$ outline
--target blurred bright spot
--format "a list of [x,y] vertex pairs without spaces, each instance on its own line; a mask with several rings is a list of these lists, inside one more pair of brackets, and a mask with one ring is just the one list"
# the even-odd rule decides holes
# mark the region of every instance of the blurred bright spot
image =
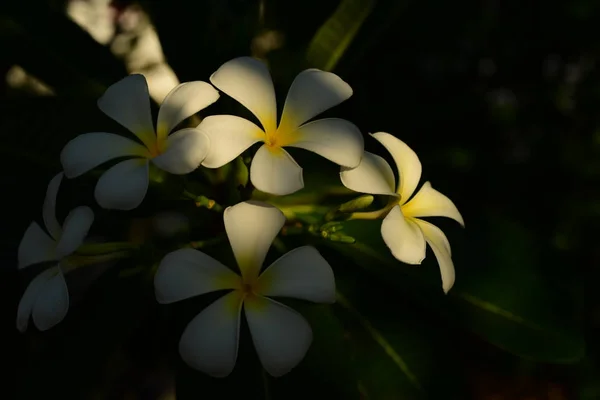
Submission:
[[48,86],[36,78],[28,74],[24,69],[17,65],[12,66],[6,74],[6,82],[9,87],[40,96],[51,96],[55,95],[54,91]]

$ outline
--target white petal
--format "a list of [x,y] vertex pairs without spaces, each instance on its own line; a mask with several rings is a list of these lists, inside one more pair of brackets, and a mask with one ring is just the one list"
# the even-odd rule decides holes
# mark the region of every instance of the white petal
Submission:
[[271,376],[278,377],[284,375],[301,362],[310,346],[312,339],[312,331],[309,324],[302,315],[290,308],[276,301],[262,297],[248,297],[244,304],[244,308],[253,341],[260,360],[264,368]]
[[18,305],[16,326],[20,332],[24,332],[27,330],[28,324],[34,305],[39,294],[48,281],[58,273],[58,267],[52,267],[40,273],[30,282],[23,295]]
[[258,293],[265,296],[281,296],[302,299],[320,303],[335,303],[335,280],[333,272],[329,264],[313,246],[303,246],[290,251],[278,259],[261,274],[257,283]]
[[353,124],[346,120],[333,118],[314,121],[300,127],[294,134],[298,139],[287,146],[302,148],[316,153],[339,165],[352,168],[358,166],[363,155],[364,151],[364,139],[359,129]]
[[43,206],[43,218],[46,228],[54,240],[57,240],[61,234],[62,230],[60,225],[56,217],[56,203],[58,191],[63,177],[63,173],[59,173],[51,180],[48,186]]
[[32,315],[33,321],[35,325],[40,331],[44,331],[53,327],[64,319],[68,311],[69,305],[69,295],[68,290],[64,276],[60,268],[57,268],[55,275],[49,278],[40,290],[33,306]]
[[79,206],[71,211],[67,216],[63,225],[63,232],[57,245],[56,252],[59,259],[69,255],[79,248],[83,242],[94,220],[94,214],[91,208],[84,206]]
[[451,218],[459,223],[464,227],[464,221],[460,213],[452,201],[447,197],[438,191],[431,187],[430,182],[425,182],[422,187],[409,202],[402,206],[402,211],[406,216],[417,217],[440,216]]
[[161,104],[158,115],[157,126],[157,135],[159,140],[165,138],[177,124],[215,102],[219,97],[218,91],[211,85],[205,82],[199,81],[194,81],[180,84],[170,91]]
[[57,243],[43,231],[37,223],[32,222],[27,229],[19,245],[18,252],[18,268],[21,269],[34,264],[49,261],[54,261],[58,259],[55,251]]
[[150,100],[147,83],[145,77],[139,74],[134,74],[126,77],[110,86],[98,101],[97,104],[101,111],[126,128],[136,135],[148,148],[153,148],[156,141],[150,107]]
[[167,137],[167,148],[163,153],[152,159],[152,161],[157,167],[170,173],[180,175],[189,173],[198,168],[208,153],[210,144],[207,135],[195,128],[187,128],[178,131]]
[[359,165],[355,168],[350,168],[342,167],[340,174],[341,181],[344,186],[357,192],[372,194],[376,194],[391,195],[395,194],[395,180],[393,172],[388,163],[381,157],[372,153],[365,151],[362,159]]
[[351,97],[353,92],[350,86],[338,76],[330,72],[327,72],[316,69],[310,69],[302,72],[295,78],[289,90],[283,111],[280,126],[286,129],[293,130],[297,128],[305,122],[330,108],[339,104]]
[[443,232],[436,226],[428,222],[416,218],[415,221],[422,230],[424,234],[425,239],[432,249],[439,265],[443,289],[446,294],[451,289],[455,281],[455,271],[451,255],[450,246],[447,238]]
[[232,289],[239,286],[240,277],[225,266],[211,257],[195,249],[183,248],[167,254],[161,261],[154,278],[155,293],[157,301],[162,304],[168,304],[203,294],[224,289]]
[[426,253],[426,243],[421,230],[414,222],[409,219],[405,218],[399,206],[395,206],[384,219],[382,223],[381,230],[382,238],[396,259],[405,263],[414,265],[420,264],[425,257]]
[[277,128],[276,101],[275,94],[271,77],[267,67],[263,62],[249,57],[241,57],[229,61],[222,65],[210,78],[213,85],[243,105],[257,117],[266,131],[273,131]]
[[230,374],[236,363],[239,341],[239,335],[242,299],[238,292],[234,291],[222,297],[207,307],[190,322],[185,329],[179,343],[179,352],[183,360],[191,367],[215,377],[224,377]]
[[74,178],[81,175],[105,162],[116,158],[128,156],[135,157],[149,157],[150,155],[145,147],[131,140],[124,137],[109,133],[96,132],[80,135],[68,142],[62,151],[60,156],[65,175],[69,178]]
[[236,116],[228,115],[207,116],[197,128],[206,134],[210,140],[210,148],[208,153],[202,164],[205,168],[218,168],[230,162],[255,143],[264,140],[265,134],[258,126],[247,120]]
[[385,132],[378,132],[371,135],[377,140],[390,152],[398,169],[399,181],[397,192],[401,197],[400,205],[406,203],[416,188],[421,177],[422,167],[417,155],[414,151],[403,142],[397,138]]
[[267,253],[273,241],[285,223],[285,216],[279,209],[267,203],[256,201],[246,201],[227,208],[224,212],[224,225],[233,252],[245,282],[253,281],[258,275],[262,266]]
[[99,179],[95,189],[95,197],[99,205],[105,209],[132,210],[141,204],[147,192],[149,181],[148,160],[133,159],[121,162],[112,167],[103,174]]
[[273,148],[263,145],[256,153],[252,161],[250,171],[250,177],[253,184],[257,189],[263,192],[281,196],[296,192],[304,187],[302,169],[290,155],[283,148]]

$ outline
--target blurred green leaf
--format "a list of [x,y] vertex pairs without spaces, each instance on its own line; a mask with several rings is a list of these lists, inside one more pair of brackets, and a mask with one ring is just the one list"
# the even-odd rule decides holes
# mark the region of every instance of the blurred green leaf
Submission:
[[307,61],[309,66],[321,69],[326,71],[330,71],[334,69],[342,57],[362,25],[369,15],[375,3],[375,0],[342,0],[333,14],[321,27],[317,32],[309,44],[306,54]]
[[540,257],[540,249],[533,235],[519,223],[495,216],[486,218],[484,226],[469,225],[473,232],[486,232],[485,236],[480,234],[469,243],[459,243],[450,237],[457,274],[456,284],[447,297],[443,296],[437,263],[431,250],[422,266],[407,266],[395,260],[383,242],[380,232],[381,221],[348,221],[343,223],[343,233],[358,239],[355,244],[326,243],[355,263],[397,287],[404,293],[482,337],[496,346],[519,356],[544,362],[567,363],[575,362],[583,356],[585,346],[577,317],[577,286],[566,279],[562,282],[553,279],[551,271]]

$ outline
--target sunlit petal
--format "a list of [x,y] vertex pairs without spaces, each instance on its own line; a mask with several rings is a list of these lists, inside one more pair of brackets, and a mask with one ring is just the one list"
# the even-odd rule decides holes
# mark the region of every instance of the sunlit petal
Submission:
[[54,261],[58,259],[55,251],[57,243],[41,229],[41,228],[36,222],[32,222],[27,229],[19,245],[18,252],[18,268],[20,269],[35,264],[48,261]]
[[296,192],[304,187],[302,169],[290,155],[283,148],[273,148],[263,145],[256,153],[252,161],[250,171],[250,177],[253,184],[260,191],[276,195],[286,195]]
[[62,258],[72,253],[80,247],[84,240],[94,220],[94,214],[91,208],[84,206],[79,206],[71,211],[67,216],[63,225],[63,233],[61,236],[56,249],[57,257]]
[[56,217],[56,203],[58,191],[63,177],[63,173],[59,173],[49,183],[43,205],[43,215],[44,225],[54,240],[58,240],[62,231],[61,227]]
[[32,314],[32,318],[35,325],[40,331],[44,331],[53,327],[64,319],[68,311],[69,305],[69,295],[68,290],[64,276],[60,268],[56,268],[55,274],[47,280],[40,289],[33,306]]
[[150,98],[146,78],[140,74],[134,74],[126,77],[110,86],[105,92],[103,96],[98,100],[97,104],[100,110],[133,133],[149,148],[155,148],[156,139],[150,107]]
[[428,222],[416,218],[415,221],[422,230],[424,235],[425,239],[432,249],[439,265],[443,289],[446,294],[451,289],[455,281],[455,271],[451,255],[450,246],[447,238],[443,232],[436,226]]
[[265,370],[274,377],[278,377],[287,373],[301,362],[310,346],[312,339],[312,331],[309,324],[302,315],[290,308],[278,302],[267,298],[252,296],[245,301],[244,308],[253,341],[260,360]]
[[462,216],[452,201],[447,197],[433,188],[429,182],[426,182],[422,187],[409,202],[402,206],[402,211],[406,216],[415,217],[441,216],[450,218],[458,222],[464,227],[464,221]]
[[280,128],[292,130],[297,128],[302,124],[330,108],[339,104],[351,97],[353,93],[351,87],[338,76],[333,73],[315,69],[309,69],[302,72],[295,78],[289,90],[284,107],[280,124]]
[[233,252],[245,282],[253,281],[257,276],[262,266],[267,253],[273,241],[285,223],[285,217],[279,209],[267,203],[256,201],[246,201],[227,208],[224,212],[224,225]]
[[155,293],[157,301],[162,304],[168,304],[203,294],[224,289],[232,289],[239,286],[240,277],[228,268],[211,257],[195,249],[183,248],[167,254],[161,261],[154,278]]
[[344,186],[357,192],[372,194],[381,194],[388,195],[395,194],[395,180],[393,172],[388,163],[381,157],[372,153],[365,151],[362,159],[359,165],[355,168],[350,168],[342,167],[340,174],[341,181]]
[[69,178],[74,178],[81,175],[107,161],[120,157],[130,156],[133,157],[149,157],[150,155],[147,149],[138,143],[124,137],[109,133],[96,132],[80,135],[68,142],[62,151],[60,156],[65,175]]
[[397,192],[401,197],[400,204],[404,204],[414,192],[417,186],[421,176],[422,168],[421,164],[415,152],[403,142],[397,138],[385,132],[378,132],[371,135],[377,140],[390,152],[398,169],[399,177],[399,182]]
[[384,219],[382,223],[381,230],[382,238],[396,259],[408,264],[420,264],[425,257],[426,253],[426,243],[421,230],[413,221],[405,218],[399,206],[395,206]]
[[167,148],[163,153],[152,159],[152,161],[157,167],[170,173],[179,175],[189,173],[198,168],[208,153],[210,144],[207,135],[195,128],[185,128],[174,133],[167,138]]
[[295,142],[289,144],[288,146],[302,148],[316,153],[339,165],[352,168],[358,166],[363,155],[364,151],[364,139],[359,129],[353,124],[346,120],[330,118],[318,120],[304,125],[297,130],[294,135],[298,138]]
[[290,251],[278,259],[261,274],[257,283],[259,294],[267,296],[281,296],[302,299],[320,303],[335,303],[335,280],[333,272],[329,264],[313,246],[303,246]]
[[242,302],[239,292],[235,291],[222,297],[207,307],[190,322],[185,329],[179,343],[179,352],[183,360],[191,367],[215,377],[224,377],[230,374],[234,368],[236,362],[238,349]]
[[142,160],[134,159],[121,162],[112,167],[103,174],[98,181],[95,190],[95,197],[99,205],[106,209],[129,210],[133,209],[141,204],[147,192],[149,181],[148,160]]
[[230,162],[255,143],[264,140],[265,134],[258,126],[247,120],[236,116],[228,115],[207,116],[197,128],[208,136],[210,140],[210,148],[206,157],[201,164],[208,168],[218,168]]
[[210,78],[211,83],[222,91],[242,104],[256,116],[266,131],[273,131],[277,128],[276,101],[275,94],[271,77],[267,67],[264,63],[256,59],[248,57],[241,57],[229,61],[222,65]]
[[157,134],[159,141],[165,138],[171,131],[174,127],[185,119],[214,103],[219,97],[218,91],[211,85],[205,82],[199,81],[181,83],[170,91],[161,104],[158,115],[157,126]]
[[27,330],[30,317],[36,300],[40,292],[47,282],[58,273],[58,267],[52,267],[38,274],[28,285],[18,305],[16,326],[20,332],[24,332]]

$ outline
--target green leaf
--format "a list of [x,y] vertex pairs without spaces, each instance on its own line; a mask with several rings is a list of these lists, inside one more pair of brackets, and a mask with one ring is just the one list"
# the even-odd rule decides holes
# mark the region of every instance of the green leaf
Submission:
[[306,57],[309,65],[326,71],[330,71],[334,69],[342,57],[362,25],[369,15],[375,3],[375,0],[342,0],[333,14],[319,29],[310,43],[306,53]]
[[461,243],[452,234],[456,228],[446,229],[452,246],[457,278],[456,283],[447,296],[443,295],[437,262],[432,252],[428,250],[427,257],[421,266],[409,266],[396,261],[391,255],[380,236],[381,221],[343,221],[343,233],[357,239],[356,244],[325,243],[330,247],[334,248],[353,262],[393,285],[422,304],[470,330],[501,349],[522,357],[543,362],[564,363],[576,362],[584,355],[585,347],[577,315],[578,299],[582,292],[576,282],[570,282],[564,267],[559,268],[560,275],[555,275],[550,267],[553,256],[548,256],[548,262],[541,257],[541,248],[532,233],[518,223],[507,218],[492,215],[470,223],[467,230],[471,240]]

